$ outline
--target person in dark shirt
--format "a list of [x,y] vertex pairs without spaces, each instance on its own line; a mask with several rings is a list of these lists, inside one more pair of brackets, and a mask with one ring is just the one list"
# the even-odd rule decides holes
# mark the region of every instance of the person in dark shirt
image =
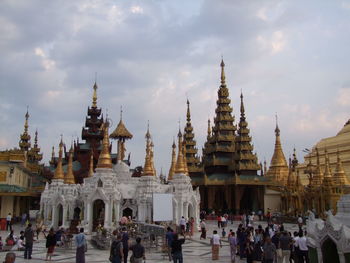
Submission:
[[51,261],[51,258],[54,251],[54,249],[56,245],[56,237],[53,228],[51,228],[48,235],[46,239],[46,246],[47,250],[46,261],[49,260]]
[[168,251],[169,261],[172,261],[171,244],[172,245],[174,235],[173,231],[169,226],[167,229],[166,237],[167,247]]
[[174,263],[183,263],[182,246],[183,243],[184,245],[185,239],[186,238],[179,239],[177,232],[174,236],[172,244],[172,255]]
[[138,237],[136,239],[136,244],[132,245],[130,248],[131,251],[133,252],[132,259],[130,259],[131,262],[136,263],[142,263],[142,260],[145,260],[145,249],[141,244],[141,239],[142,238]]
[[127,228],[123,228],[122,235],[123,250],[124,258],[124,263],[127,263],[128,256],[129,244],[128,245],[129,238],[128,233],[126,229]]
[[32,224],[30,222],[25,230],[24,234],[25,242],[25,246],[24,259],[31,259],[32,257],[32,252],[34,236],[34,232],[32,228]]

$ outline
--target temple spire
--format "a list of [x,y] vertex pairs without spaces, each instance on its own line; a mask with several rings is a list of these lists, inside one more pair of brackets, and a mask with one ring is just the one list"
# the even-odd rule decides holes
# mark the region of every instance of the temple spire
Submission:
[[212,131],[211,130],[211,124],[210,119],[208,119],[208,123],[207,134],[207,139],[209,139],[211,135]]
[[97,107],[97,89],[98,87],[96,81],[95,82],[93,88],[93,92],[92,103],[92,107],[95,108]]
[[176,148],[175,139],[173,140],[172,149],[172,158],[171,165],[169,171],[168,177],[168,181],[173,179],[173,175],[175,174],[176,160]]
[[28,111],[28,107],[27,106],[27,111],[25,115],[24,131],[20,136],[20,140],[19,145],[20,149],[27,152],[31,145],[30,142],[31,137],[28,132],[28,127],[29,127],[28,123],[29,115]]
[[325,150],[325,168],[323,180],[323,185],[327,187],[331,187],[333,184],[333,180],[329,164],[329,158],[328,153],[326,148]]
[[67,173],[65,177],[64,182],[67,184],[75,184],[75,180],[73,170],[73,147],[72,145],[69,151],[69,158],[68,162]]
[[112,168],[112,162],[110,152],[110,146],[108,133],[109,123],[107,119],[106,121],[102,127],[103,129],[103,133],[104,135],[102,145],[102,150],[99,157],[97,165],[97,168]]
[[220,64],[221,68],[221,84],[222,86],[226,86],[225,79],[225,72],[224,70],[225,64],[223,60],[223,57]]
[[145,134],[146,142],[146,151],[145,162],[143,170],[143,176],[154,176],[153,165],[152,166],[151,153],[151,136],[149,130],[149,123],[148,121],[146,136]]
[[340,157],[339,152],[339,150],[337,150],[337,163],[335,172],[334,177],[335,183],[338,185],[348,185],[349,183],[344,170],[343,167]]
[[283,152],[281,143],[280,138],[280,130],[278,126],[278,119],[276,114],[276,118],[275,139],[275,144],[274,151],[268,173],[268,175],[272,177],[276,180],[281,182],[284,184],[288,183],[287,182],[289,170],[286,159]]
[[243,94],[241,90],[240,100],[241,98],[241,104],[240,108],[241,118],[242,119],[244,118],[245,120],[245,111],[243,99]]
[[62,137],[61,135],[61,140],[59,146],[59,154],[57,166],[55,170],[54,176],[53,179],[60,180],[64,180],[64,174],[62,165],[63,149],[63,142]]
[[185,170],[183,158],[183,149],[182,144],[183,146],[182,139],[182,134],[180,129],[179,128],[178,137],[178,155],[175,169],[175,173],[178,174],[182,173],[183,175],[185,172]]
[[314,175],[312,179],[312,185],[317,187],[321,185],[323,181],[323,174],[321,170],[320,163],[319,152],[317,147],[316,150],[316,170]]

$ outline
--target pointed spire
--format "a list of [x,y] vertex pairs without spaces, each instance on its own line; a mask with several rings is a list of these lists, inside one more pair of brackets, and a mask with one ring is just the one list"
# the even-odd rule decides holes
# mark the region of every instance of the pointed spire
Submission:
[[212,131],[211,130],[211,124],[210,119],[208,119],[208,123],[207,134],[207,138],[208,140],[211,136]]
[[323,174],[321,170],[319,154],[318,148],[316,146],[316,170],[314,175],[312,179],[312,185],[317,187],[321,185],[323,181]]
[[102,150],[99,156],[98,162],[97,164],[97,168],[112,168],[112,162],[110,152],[110,146],[108,133],[109,123],[107,119],[106,121],[103,125],[103,133],[104,135],[102,145]]
[[223,57],[220,64],[221,68],[221,84],[222,86],[226,86],[225,81],[225,72],[224,70],[225,64],[223,60]]
[[276,125],[275,132],[276,138],[278,136],[279,138],[280,134],[280,130],[278,126],[278,118],[277,114],[275,115],[276,121]]
[[38,148],[38,132],[36,129],[35,133],[34,146],[34,148]]
[[348,179],[347,178],[344,170],[343,167],[340,157],[339,152],[339,150],[337,150],[337,163],[335,172],[334,177],[335,183],[338,185],[348,185],[349,183]]
[[98,85],[97,87],[96,80],[93,87],[94,92],[93,90],[92,105],[92,107],[95,108],[97,107],[97,91]]
[[71,145],[71,147],[69,151],[69,155],[68,164],[67,173],[65,177],[64,182],[67,184],[75,184],[75,180],[73,170],[73,145]]
[[148,121],[146,136],[145,134],[146,142],[146,151],[145,162],[143,172],[143,176],[154,176],[153,165],[152,166],[151,153],[151,136],[149,130],[149,123]]
[[241,98],[240,114],[241,112],[241,119],[245,119],[245,111],[243,99],[243,94],[241,90],[240,100]]
[[187,122],[190,122],[191,120],[190,107],[190,103],[188,99],[187,100],[187,112],[186,116],[187,118]]
[[156,176],[157,174],[156,175],[156,170],[154,164],[154,145],[152,140],[151,139],[150,148],[150,155],[152,170],[153,175]]
[[182,134],[180,129],[179,127],[178,138],[178,155],[176,164],[175,171],[176,174],[185,173],[185,170],[183,158],[183,149],[182,144],[183,146],[182,139]]
[[186,175],[189,175],[189,172],[187,164],[186,151],[186,142],[184,139],[183,143],[182,148],[183,146],[183,157],[184,171]]
[[327,187],[331,187],[333,184],[333,180],[332,175],[330,169],[329,163],[329,159],[327,149],[325,149],[325,170],[323,180],[323,185]]
[[20,149],[24,151],[28,151],[31,145],[30,142],[31,137],[28,132],[28,126],[29,128],[28,122],[29,116],[28,109],[28,105],[27,107],[27,111],[25,115],[24,131],[20,136],[20,140],[19,145]]
[[55,155],[54,146],[52,146],[52,150],[50,164],[53,165],[54,165],[55,159]]
[[94,173],[94,164],[93,151],[91,151],[90,158],[89,166],[89,170],[88,177],[92,177]]
[[168,181],[173,179],[173,175],[175,174],[176,160],[176,148],[175,139],[173,140],[172,149],[172,158],[171,165],[169,171],[168,177]]
[[64,180],[64,174],[62,165],[63,149],[63,143],[62,134],[61,136],[61,140],[59,146],[59,154],[57,166],[55,170],[54,176],[53,179],[60,180]]

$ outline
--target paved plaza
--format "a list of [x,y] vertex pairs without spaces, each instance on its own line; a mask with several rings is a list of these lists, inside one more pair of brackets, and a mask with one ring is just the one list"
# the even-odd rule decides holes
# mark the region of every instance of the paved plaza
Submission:
[[[211,236],[213,230],[217,229],[216,222],[214,221],[207,221],[207,240],[199,240],[200,233],[196,232],[192,240],[187,240],[183,246],[183,252],[184,262],[190,262],[194,263],[201,262],[212,262],[211,257],[211,249],[209,237]],[[46,251],[45,244],[46,241],[42,234],[37,242],[34,243],[32,259],[30,260],[24,260],[22,251],[14,251],[17,255],[16,263],[30,262],[35,263],[45,262]],[[109,251],[96,249],[88,242],[88,250],[86,254],[86,263],[105,263],[109,262]],[[56,247],[52,262],[67,263],[75,263],[75,248],[73,244],[73,249],[67,249]],[[146,250],[146,262],[155,262],[164,263],[169,262],[166,254],[161,252],[160,249],[152,248]],[[222,249],[220,249],[220,260],[214,262],[230,262],[229,251],[229,246],[226,237],[224,240]],[[226,229],[227,233],[231,228],[236,232],[239,222],[235,221],[233,224],[229,223]],[[285,228],[289,231],[297,230],[297,225],[285,224]],[[19,225],[14,225],[15,234],[18,234],[21,229]],[[5,230],[0,232],[3,241],[8,234]],[[0,262],[3,262],[6,252],[0,252]],[[264,227],[266,227],[266,222],[257,222],[253,225],[256,227],[260,224]],[[236,262],[246,262],[239,260]],[[91,235],[87,237],[90,239]]]

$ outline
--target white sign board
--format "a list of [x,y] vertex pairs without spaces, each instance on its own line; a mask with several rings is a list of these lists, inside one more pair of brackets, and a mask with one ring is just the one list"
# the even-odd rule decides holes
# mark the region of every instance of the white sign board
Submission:
[[153,221],[172,221],[173,219],[173,194],[168,194],[154,193],[153,196]]

